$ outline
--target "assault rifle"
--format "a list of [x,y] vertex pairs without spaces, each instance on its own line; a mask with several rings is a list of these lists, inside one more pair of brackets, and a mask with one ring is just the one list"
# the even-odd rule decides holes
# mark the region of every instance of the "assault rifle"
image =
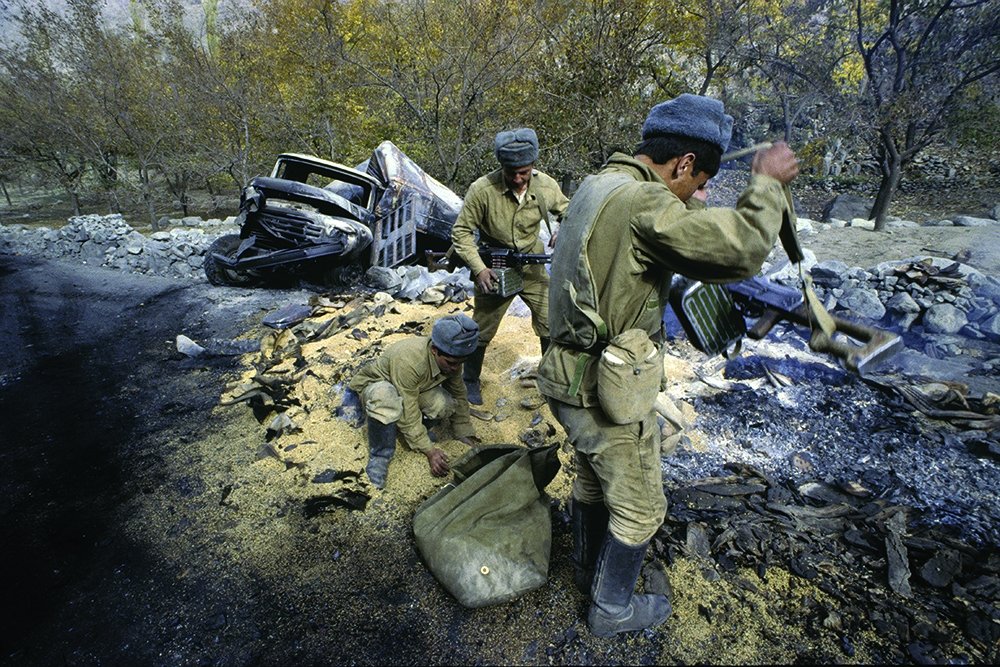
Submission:
[[479,254],[484,263],[495,270],[499,268],[513,268],[528,265],[551,263],[552,255],[541,253],[537,254],[529,253],[522,253],[506,248],[500,248],[485,246],[479,246]]
[[479,246],[479,256],[493,271],[497,277],[493,287],[492,295],[503,297],[513,296],[523,290],[523,276],[519,268],[528,265],[550,263],[552,258],[552,254],[537,254],[517,252],[511,249],[486,246]]
[[[814,351],[832,354],[843,361],[846,368],[863,376],[865,370],[896,353],[903,345],[902,339],[893,333],[829,314],[816,297],[809,280],[804,278],[803,291],[773,283],[760,275],[743,281],[722,285],[680,281],[682,286],[671,290],[670,299],[673,310],[693,345],[707,354],[729,354],[730,349],[737,349],[743,336],[748,335],[753,339],[762,339],[779,320],[784,319],[811,328],[809,347]],[[778,237],[792,263],[800,263],[806,258],[796,236],[794,206],[790,188],[786,184],[783,188],[786,204]],[[722,163],[772,147],[770,141],[722,155]],[[747,331],[745,317],[756,317],[754,324]],[[843,340],[843,335],[855,340],[854,344]]]
[[[494,285],[493,295],[504,297],[515,295],[523,290],[523,278],[519,270],[521,266],[551,263],[552,254],[523,253],[507,248],[482,245],[477,249],[483,262],[494,271],[498,278]],[[425,251],[429,268],[446,268],[451,271],[458,266],[464,266],[452,247],[448,252]]]
[[[774,283],[760,275],[743,281],[722,285],[683,281],[671,291],[670,300],[673,310],[693,345],[707,354],[724,354],[746,334],[753,339],[762,339],[779,320],[786,320],[811,328],[810,348],[818,352],[829,353],[842,360],[846,368],[861,375],[879,362],[895,354],[902,346],[902,339],[894,333],[822,312],[832,323],[833,331],[854,339],[854,343],[834,337],[820,328],[814,309],[810,309],[801,290]],[[756,317],[753,325],[747,330],[745,317]]]

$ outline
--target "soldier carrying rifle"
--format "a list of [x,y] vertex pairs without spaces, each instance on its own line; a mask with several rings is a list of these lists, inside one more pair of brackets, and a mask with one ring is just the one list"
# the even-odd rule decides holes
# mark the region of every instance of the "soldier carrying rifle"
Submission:
[[[464,378],[470,403],[482,404],[480,378],[485,350],[494,336],[515,295],[496,292],[501,276],[480,257],[480,246],[509,249],[517,253],[542,253],[544,249],[539,234],[543,220],[548,227],[551,214],[560,218],[569,203],[554,179],[533,168],[539,154],[536,132],[528,127],[498,133],[495,138],[495,153],[501,168],[476,180],[470,187],[452,232],[453,250],[469,268],[476,287],[473,318],[481,328],[476,351],[465,361]],[[548,344],[548,274],[542,264],[513,267],[524,285],[518,294],[531,310],[533,328],[544,352]],[[556,238],[550,231],[550,247]]]

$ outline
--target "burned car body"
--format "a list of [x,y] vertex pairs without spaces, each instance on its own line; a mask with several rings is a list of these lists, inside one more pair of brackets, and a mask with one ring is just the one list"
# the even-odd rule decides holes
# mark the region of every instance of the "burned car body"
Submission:
[[351,282],[370,266],[388,267],[421,261],[423,249],[439,250],[448,246],[451,228],[461,207],[461,198],[424,172],[395,145],[387,141],[379,145],[368,160],[354,168],[309,155],[280,154],[270,176],[253,178],[243,192],[237,221],[241,233],[221,236],[214,242],[206,255],[204,270],[211,284],[254,286],[268,279],[297,275],[322,282]]

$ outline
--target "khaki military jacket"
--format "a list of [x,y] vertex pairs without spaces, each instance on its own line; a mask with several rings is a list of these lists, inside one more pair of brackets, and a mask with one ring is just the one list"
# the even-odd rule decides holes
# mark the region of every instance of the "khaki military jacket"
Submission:
[[561,217],[570,202],[554,179],[540,171],[534,170],[522,203],[505,183],[502,170],[499,169],[476,180],[468,189],[459,215],[452,229],[452,240],[457,254],[469,267],[473,277],[487,267],[478,254],[475,232],[479,229],[481,242],[496,247],[509,248],[522,253],[544,253],[544,248],[539,233],[544,220]]
[[[706,208],[692,198],[690,206],[681,201],[649,167],[629,156],[616,152],[597,177],[623,172],[633,179],[607,195],[605,207],[590,211],[569,211],[569,215],[598,215],[586,251],[598,290],[599,314],[608,327],[607,340],[631,328],[641,328],[655,339],[660,332],[673,272],[706,282],[730,282],[755,276],[772,248],[781,225],[786,200],[780,182],[768,176],[753,174],[735,209]],[[570,347],[574,339],[567,329],[573,303],[566,286],[551,282],[549,316],[551,344],[539,367],[538,385],[542,394],[576,406],[597,406],[596,355]],[[578,257],[561,258],[558,245],[552,262],[578,262]],[[576,374],[583,374],[578,391],[570,391]],[[564,224],[562,234],[569,233]]]
[[431,341],[427,335],[405,339],[390,345],[378,359],[362,367],[350,382],[349,387],[359,394],[370,384],[380,381],[388,381],[396,388],[402,399],[402,415],[397,426],[407,445],[415,451],[426,452],[432,449],[433,445],[423,424],[418,398],[421,393],[441,385],[456,400],[456,409],[451,419],[452,429],[457,437],[470,436],[475,433],[471,423],[466,389],[460,372],[453,376],[444,375],[431,353]]

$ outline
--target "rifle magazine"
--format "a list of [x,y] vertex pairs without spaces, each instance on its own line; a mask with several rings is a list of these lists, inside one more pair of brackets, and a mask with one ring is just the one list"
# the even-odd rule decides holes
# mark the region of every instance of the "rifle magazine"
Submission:
[[692,282],[671,291],[670,298],[671,305],[686,334],[694,347],[707,354],[727,354],[730,349],[740,341],[746,332],[746,325],[742,315],[737,308],[729,291],[724,286],[697,282]]

